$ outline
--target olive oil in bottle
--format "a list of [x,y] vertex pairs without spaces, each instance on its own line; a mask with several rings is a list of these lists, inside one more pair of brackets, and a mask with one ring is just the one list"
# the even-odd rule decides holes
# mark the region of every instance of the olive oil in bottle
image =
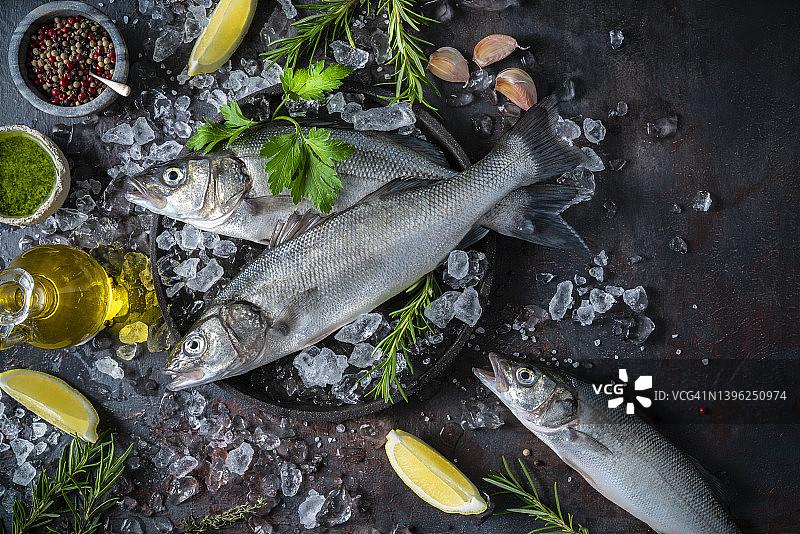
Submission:
[[55,349],[78,345],[90,339],[109,322],[124,306],[127,297],[123,289],[116,287],[112,280],[98,262],[85,252],[68,246],[52,244],[34,247],[17,256],[0,275],[0,348],[7,348],[23,342],[42,348]]

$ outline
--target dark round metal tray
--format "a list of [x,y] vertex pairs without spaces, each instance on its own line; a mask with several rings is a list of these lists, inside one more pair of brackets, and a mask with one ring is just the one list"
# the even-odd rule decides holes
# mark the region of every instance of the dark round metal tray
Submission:
[[[311,421],[340,421],[369,414],[391,406],[382,400],[364,397],[355,404],[325,405],[294,399],[282,399],[268,393],[263,384],[264,377],[275,371],[290,356],[241,375],[215,382],[222,389],[245,402],[253,403],[276,415]],[[471,335],[474,328],[453,320],[443,333],[446,339],[438,346],[445,348],[431,357],[431,363],[425,367],[415,365],[415,373],[404,380],[404,390],[409,398],[450,369],[452,363]],[[200,314],[202,309],[195,310],[193,314],[177,313],[173,310],[158,268],[158,262],[163,253],[156,244],[156,238],[165,228],[164,216],[154,217],[150,233],[150,256],[156,295],[167,325],[174,336],[180,338],[187,333],[189,327]],[[414,110],[417,120],[416,125],[428,139],[442,150],[454,169],[464,170],[470,163],[469,159],[455,140],[433,116],[419,105]],[[487,270],[477,288],[482,306],[485,306],[491,288],[496,251],[496,237],[491,233],[473,248],[486,254]],[[223,266],[225,279],[235,275],[242,266],[252,260],[265,247],[233,238],[223,237],[237,244],[237,252],[233,261]],[[360,93],[365,95],[365,104],[384,104],[386,94],[372,88],[347,82],[340,90],[346,93]],[[274,100],[281,94],[280,87],[272,87],[246,97],[240,104],[246,114],[249,106],[264,98]],[[383,312],[396,309],[403,298],[402,294],[377,308]],[[215,295],[224,279],[208,291],[206,296]],[[398,393],[392,395],[395,402],[403,397]],[[327,345],[334,336],[316,345]]]

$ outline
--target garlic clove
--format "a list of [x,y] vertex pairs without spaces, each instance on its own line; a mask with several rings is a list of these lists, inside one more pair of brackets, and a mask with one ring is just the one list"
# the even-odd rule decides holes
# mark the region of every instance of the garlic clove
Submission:
[[517,40],[510,36],[501,34],[492,34],[484,38],[475,45],[473,56],[473,61],[482,68],[505,58],[513,52],[517,48],[525,49],[518,45]]
[[461,53],[453,47],[442,47],[431,54],[427,68],[432,74],[441,79],[450,82],[466,83],[469,79],[469,67],[467,62]]
[[501,72],[496,78],[495,91],[498,91],[507,97],[515,104],[525,111],[531,107],[536,104],[538,99],[535,85],[529,74],[518,68],[510,68]]

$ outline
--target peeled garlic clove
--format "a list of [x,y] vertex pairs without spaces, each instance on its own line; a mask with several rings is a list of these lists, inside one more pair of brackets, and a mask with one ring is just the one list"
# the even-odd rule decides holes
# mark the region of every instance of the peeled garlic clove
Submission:
[[517,48],[521,48],[513,37],[501,34],[494,34],[486,37],[477,43],[474,49],[473,61],[482,68],[505,58],[509,55]]
[[450,47],[442,47],[437,50],[430,56],[427,68],[436,76],[441,79],[450,82],[466,83],[469,79],[469,69],[467,61],[457,49]]
[[496,78],[495,91],[498,91],[507,97],[515,104],[524,110],[526,110],[535,105],[538,99],[535,85],[531,77],[524,71],[518,68],[510,68],[501,72]]

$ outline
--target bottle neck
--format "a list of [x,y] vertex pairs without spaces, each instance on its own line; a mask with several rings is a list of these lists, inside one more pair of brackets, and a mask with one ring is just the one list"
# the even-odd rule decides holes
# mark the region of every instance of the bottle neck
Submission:
[[34,281],[33,292],[31,298],[30,311],[29,318],[36,319],[40,319],[48,316],[54,312],[57,306],[58,294],[54,285],[50,280],[38,274],[33,274]]

